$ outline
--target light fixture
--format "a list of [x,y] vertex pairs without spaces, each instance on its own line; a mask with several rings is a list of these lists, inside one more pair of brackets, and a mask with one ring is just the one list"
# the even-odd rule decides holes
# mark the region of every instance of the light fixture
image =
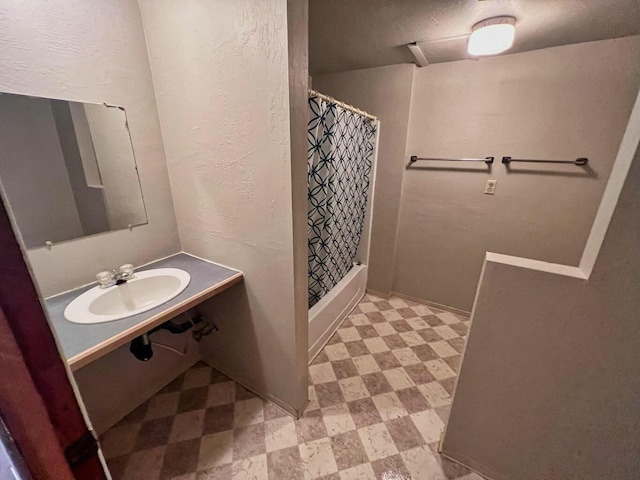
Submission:
[[495,55],[503,52],[511,48],[513,44],[515,35],[515,28],[516,18],[509,16],[500,16],[484,20],[474,25],[468,41],[468,53],[474,56],[478,56]]

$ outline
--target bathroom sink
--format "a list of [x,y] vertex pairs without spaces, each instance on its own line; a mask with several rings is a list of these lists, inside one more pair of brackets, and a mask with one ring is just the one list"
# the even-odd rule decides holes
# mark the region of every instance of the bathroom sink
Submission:
[[183,270],[172,268],[162,268],[136,272],[134,277],[124,283],[106,288],[97,286],[76,297],[65,309],[64,316],[69,321],[82,324],[92,324],[120,320],[152,309],[172,299],[182,292],[188,285],[190,281],[190,275]]

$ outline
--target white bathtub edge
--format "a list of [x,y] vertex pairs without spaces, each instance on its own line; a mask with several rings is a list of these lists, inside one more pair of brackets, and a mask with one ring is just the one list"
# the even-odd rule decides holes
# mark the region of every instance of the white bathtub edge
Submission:
[[354,265],[347,275],[315,305],[309,311],[309,364],[317,356],[346,317],[362,298],[366,292],[368,269],[367,265]]

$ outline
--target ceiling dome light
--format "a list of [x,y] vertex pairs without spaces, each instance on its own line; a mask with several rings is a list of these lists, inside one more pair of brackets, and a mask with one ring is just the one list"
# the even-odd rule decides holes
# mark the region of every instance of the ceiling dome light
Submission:
[[495,55],[503,52],[511,48],[513,44],[515,35],[515,28],[516,18],[508,16],[501,16],[484,20],[473,26],[471,34],[468,41],[468,53],[474,56],[478,56]]

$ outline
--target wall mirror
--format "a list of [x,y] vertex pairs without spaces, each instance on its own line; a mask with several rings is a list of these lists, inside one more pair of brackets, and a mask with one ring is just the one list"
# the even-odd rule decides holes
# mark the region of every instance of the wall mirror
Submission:
[[121,107],[0,93],[0,184],[24,242],[27,248],[42,247],[48,242],[54,243],[147,223],[147,217],[129,132],[125,110]]

